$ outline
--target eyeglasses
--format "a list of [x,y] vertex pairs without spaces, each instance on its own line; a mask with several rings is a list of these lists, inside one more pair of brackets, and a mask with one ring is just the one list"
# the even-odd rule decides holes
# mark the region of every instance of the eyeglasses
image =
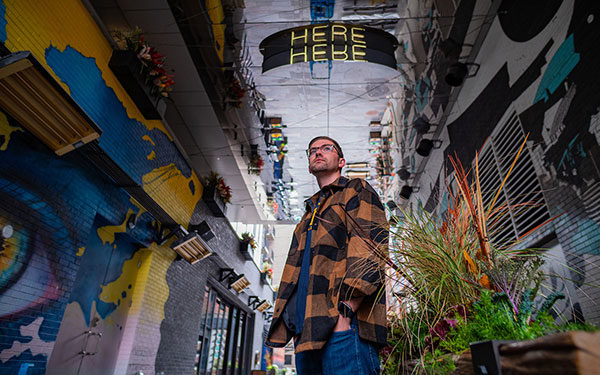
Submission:
[[315,155],[319,150],[322,152],[328,152],[337,151],[334,145],[332,144],[325,144],[319,147],[310,147],[312,148],[306,150],[306,153],[308,157]]

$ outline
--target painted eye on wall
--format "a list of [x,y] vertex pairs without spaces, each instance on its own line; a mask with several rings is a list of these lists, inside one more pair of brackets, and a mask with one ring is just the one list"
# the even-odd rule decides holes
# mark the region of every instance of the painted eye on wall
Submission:
[[14,233],[14,230],[12,226],[10,225],[7,225],[3,226],[0,232],[1,234],[2,240],[11,238]]
[[60,298],[62,294],[61,277],[55,268],[57,253],[62,249],[71,249],[71,242],[63,223],[50,205],[38,196],[36,192],[17,183],[0,178],[0,239],[1,243],[0,254],[0,318],[9,315],[17,314],[41,305],[47,304]]

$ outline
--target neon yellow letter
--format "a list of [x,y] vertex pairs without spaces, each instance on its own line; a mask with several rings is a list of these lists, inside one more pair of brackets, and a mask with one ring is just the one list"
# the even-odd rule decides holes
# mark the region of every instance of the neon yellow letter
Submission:
[[[346,34],[347,30],[345,26],[341,25],[335,25],[335,23],[332,27],[332,34],[331,38],[332,42],[335,42],[335,37],[336,35],[340,35],[343,36],[345,42],[347,41],[347,37]],[[336,29],[339,29],[339,31],[336,31]]]
[[[327,28],[327,25],[322,25],[320,26],[315,26],[313,29],[313,33],[312,38],[314,42],[326,42],[325,33],[323,32],[317,32],[317,30]],[[317,39],[321,37],[324,37],[321,39]]]
[[356,44],[352,45],[352,50],[353,60],[364,61],[365,59],[366,53],[363,51],[367,48],[365,47],[367,46],[359,44]]
[[[343,47],[344,47],[343,51],[336,51],[335,48],[335,44],[334,44],[331,46],[332,50],[332,60],[347,60],[348,58],[347,49],[347,45],[344,44]],[[341,56],[340,55],[344,57],[342,58],[337,58],[337,56]]]
[[291,45],[293,48],[294,44],[294,41],[297,39],[304,39],[304,44],[306,45],[308,38],[308,31],[306,28],[304,31],[304,35],[295,36],[295,31],[292,31],[291,40]]
[[[326,55],[326,50],[327,44],[323,43],[321,44],[317,44],[313,45],[312,54],[312,60],[315,61],[325,61],[327,60]],[[321,48],[318,51],[317,48]]]

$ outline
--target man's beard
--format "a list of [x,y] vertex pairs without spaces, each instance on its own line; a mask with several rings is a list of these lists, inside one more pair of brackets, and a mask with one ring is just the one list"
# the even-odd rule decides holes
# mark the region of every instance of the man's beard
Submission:
[[310,172],[314,174],[316,171],[316,173],[333,170],[333,169],[330,165],[329,167],[328,163],[325,161],[319,163],[315,163],[311,166],[310,167]]

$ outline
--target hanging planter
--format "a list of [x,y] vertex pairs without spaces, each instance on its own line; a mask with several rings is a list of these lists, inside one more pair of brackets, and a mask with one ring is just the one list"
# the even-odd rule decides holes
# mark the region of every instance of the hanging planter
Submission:
[[247,260],[252,260],[253,258],[253,254],[256,247],[257,246],[253,236],[250,233],[246,232],[242,233],[242,237],[240,243],[240,252],[244,257]]
[[262,284],[266,284],[270,282],[270,277],[268,273],[266,272],[261,272],[260,277],[260,278]]
[[139,60],[136,53],[132,51],[120,50],[115,50],[113,53],[109,62],[109,66],[121,84],[140,111],[146,119],[161,119],[166,109],[166,102],[161,98],[152,95],[150,86],[145,82],[145,78],[139,73],[142,68],[142,64]]
[[261,280],[262,284],[271,283],[273,274],[272,264],[265,262],[263,266],[263,269],[260,275]]
[[147,44],[140,28],[133,31],[114,33],[115,40],[121,49],[114,51],[109,62],[109,66],[123,87],[134,102],[144,117],[148,119],[161,119],[166,109],[166,103],[164,99],[168,97],[174,83],[173,76],[167,73],[163,65],[166,58]]
[[225,90],[225,95],[224,102],[225,100],[225,105],[229,105],[239,109],[243,107],[243,98],[246,92],[242,87],[238,79],[234,77],[230,77],[226,84],[227,86]]
[[252,154],[251,158],[250,156],[250,161],[248,165],[248,173],[250,174],[259,176],[261,173],[264,166],[264,161],[260,155],[256,153],[257,154]]
[[230,202],[232,196],[230,187],[226,185],[224,179],[218,173],[211,171],[208,177],[205,178],[206,185],[202,199],[203,199],[213,214],[217,217],[225,217],[226,209],[226,204]]
[[206,204],[213,215],[217,217],[225,217],[226,211],[227,210],[226,205],[223,200],[220,196],[217,189],[213,186],[209,186],[205,188],[204,193],[202,198]]

